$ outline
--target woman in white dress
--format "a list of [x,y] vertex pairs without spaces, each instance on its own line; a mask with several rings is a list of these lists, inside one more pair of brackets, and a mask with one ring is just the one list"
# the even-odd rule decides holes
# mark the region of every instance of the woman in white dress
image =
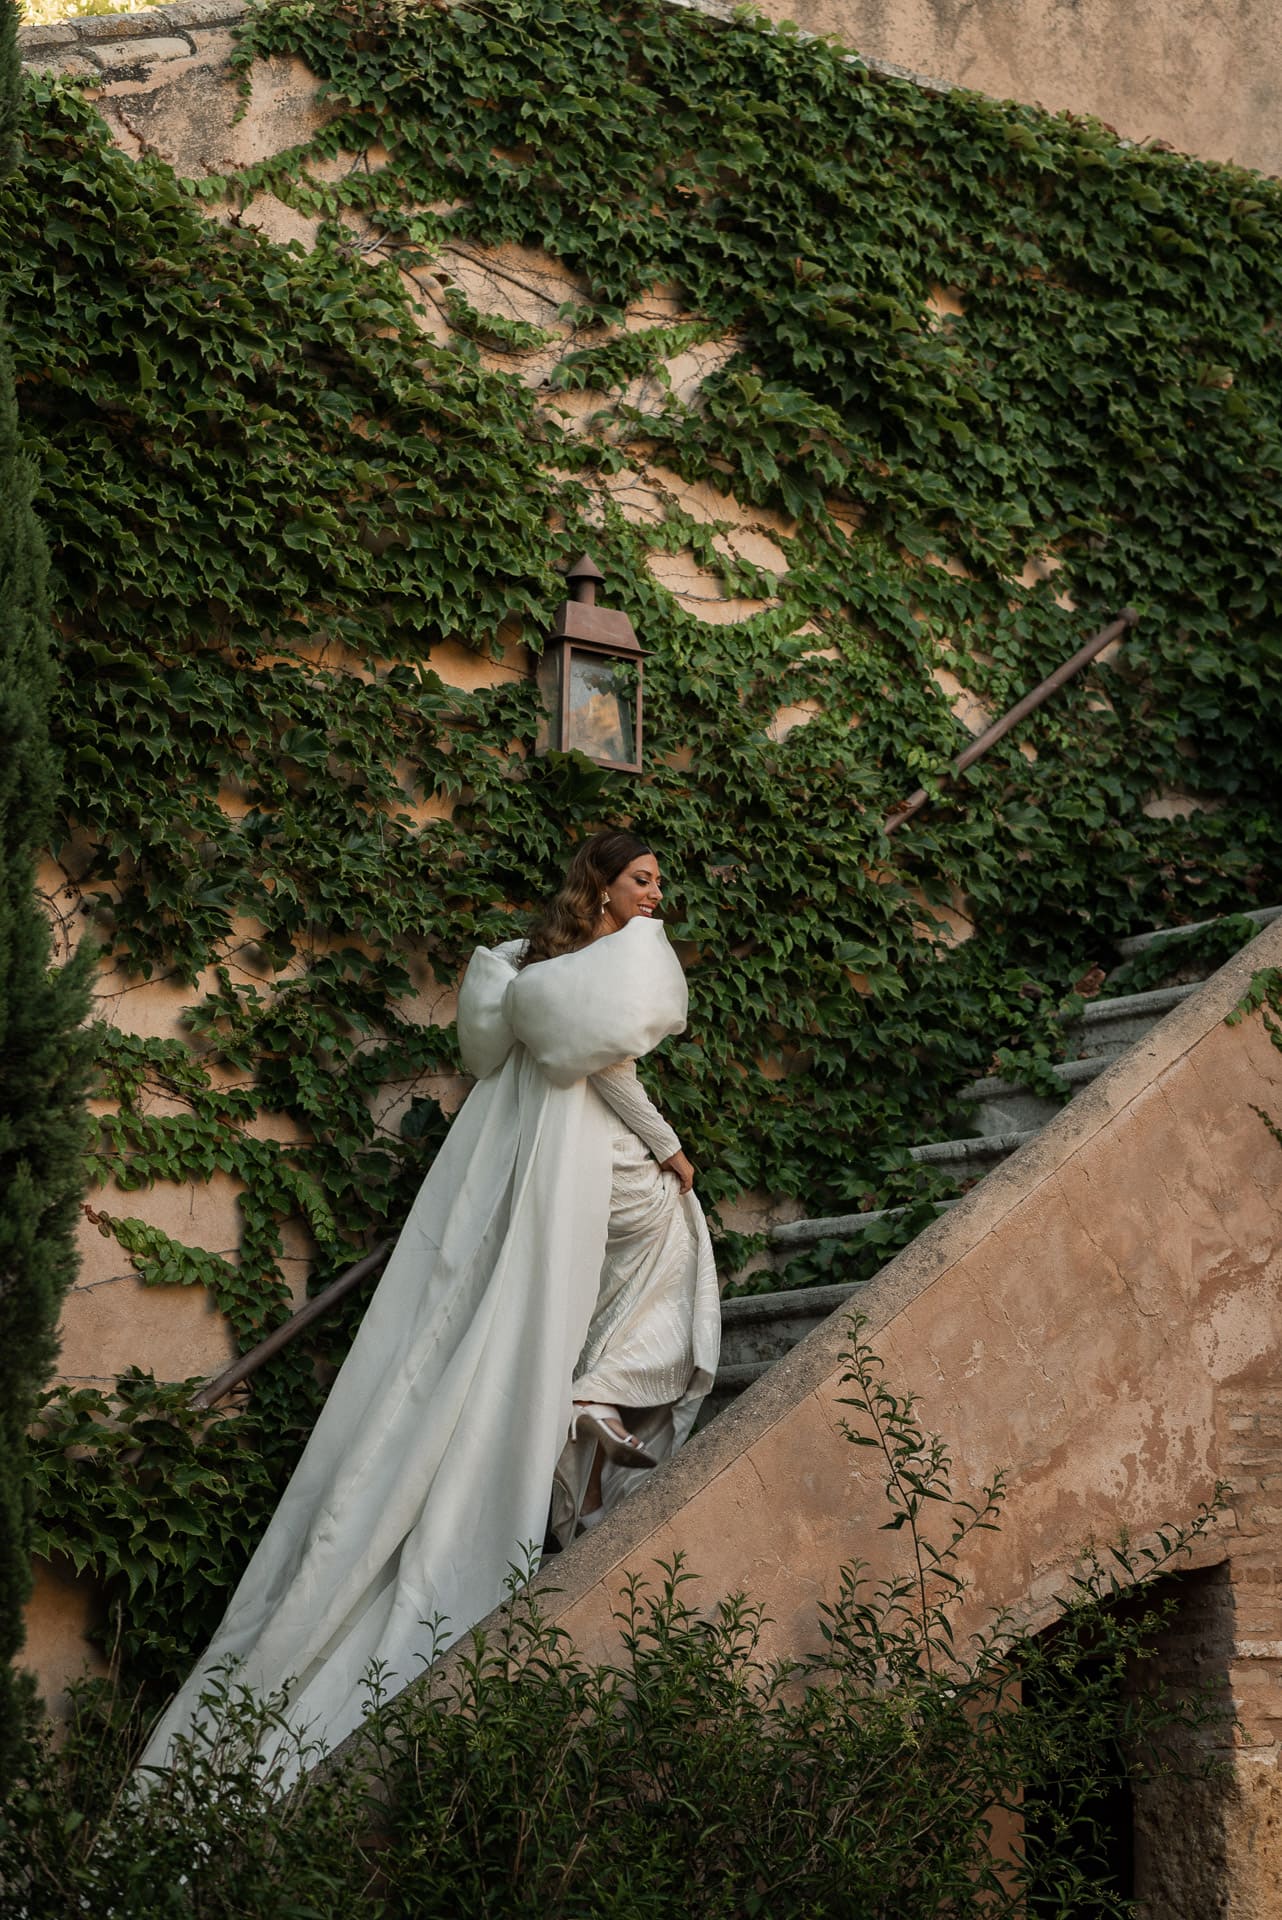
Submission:
[[720,1317],[713,1257],[688,1158],[638,1082],[634,1060],[686,1025],[686,983],[657,918],[661,880],[653,850],[630,833],[604,832],[576,851],[561,891],[528,938],[474,953],[459,994],[459,1050],[476,1082],[423,1186],[295,1473],[208,1649],[151,1735],[142,1764],[161,1767],[202,1718],[201,1697],[220,1670],[261,1696],[285,1691],[288,1725],[329,1749],[361,1723],[373,1664],[392,1693],[416,1677],[433,1648],[459,1638],[498,1604],[511,1568],[524,1568],[551,1522],[562,1545],[599,1521],[686,1438],[717,1369]]

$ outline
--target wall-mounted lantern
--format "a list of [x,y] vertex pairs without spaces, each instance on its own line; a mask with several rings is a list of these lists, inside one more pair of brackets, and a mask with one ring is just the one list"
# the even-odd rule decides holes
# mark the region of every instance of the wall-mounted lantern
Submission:
[[537,676],[546,715],[536,751],[579,751],[601,765],[629,772],[641,771],[643,655],[630,620],[624,612],[597,606],[596,592],[604,577],[591,558],[584,554],[567,574],[571,598],[560,606],[546,640]]

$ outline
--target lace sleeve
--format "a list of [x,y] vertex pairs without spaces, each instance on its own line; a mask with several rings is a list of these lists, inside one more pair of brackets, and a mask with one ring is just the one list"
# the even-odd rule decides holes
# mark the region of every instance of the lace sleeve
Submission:
[[634,1060],[625,1060],[591,1075],[590,1083],[627,1127],[636,1133],[657,1161],[662,1163],[681,1150],[680,1140],[647,1096],[638,1079]]

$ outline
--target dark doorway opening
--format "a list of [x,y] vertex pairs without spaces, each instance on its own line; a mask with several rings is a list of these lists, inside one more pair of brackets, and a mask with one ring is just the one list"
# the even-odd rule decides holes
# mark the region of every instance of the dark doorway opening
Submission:
[[[1056,1920],[1095,1920],[1112,1909],[1099,1899],[1102,1893],[1121,1903],[1135,1895],[1135,1797],[1126,1754],[1120,1744],[1114,1746],[1108,1778],[1085,1781],[1072,1769],[1071,1762],[1063,1774],[1046,1782],[1027,1802],[1024,1820],[1024,1847],[1029,1862],[1036,1862],[1049,1849],[1076,1862],[1091,1888],[1075,1898],[1058,1878],[1056,1886],[1033,1884],[1026,1909],[1031,1920],[1053,1915]],[[1092,1689],[1093,1709],[1117,1725],[1124,1723],[1127,1680],[1102,1661],[1081,1663],[1077,1667]],[[1023,1710],[1052,1718],[1056,1707],[1048,1685],[1030,1677],[1022,1684]],[[1053,1642],[1054,1627],[1045,1636]]]

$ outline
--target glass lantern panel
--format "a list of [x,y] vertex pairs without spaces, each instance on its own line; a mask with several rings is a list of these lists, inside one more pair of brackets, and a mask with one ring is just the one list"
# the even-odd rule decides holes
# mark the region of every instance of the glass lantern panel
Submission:
[[535,747],[536,754],[543,754],[560,747],[559,733],[561,688],[561,671],[560,648],[548,647],[540,658],[537,669],[537,681],[540,697],[540,708]]
[[630,664],[598,656],[570,654],[569,710],[567,747],[595,759],[627,763],[635,762],[634,694],[635,670]]

